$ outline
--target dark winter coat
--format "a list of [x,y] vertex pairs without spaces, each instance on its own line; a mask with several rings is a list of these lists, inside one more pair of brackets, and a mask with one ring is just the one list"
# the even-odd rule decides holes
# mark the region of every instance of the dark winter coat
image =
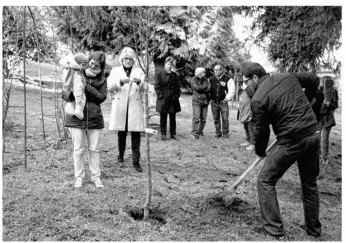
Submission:
[[209,95],[211,88],[211,86],[209,82],[206,78],[200,78],[196,76],[192,78],[190,83],[193,91],[192,100],[192,105],[208,105],[209,103]]
[[251,107],[253,114],[253,120],[255,124],[254,134],[255,148],[256,154],[263,157],[268,144],[270,132],[269,124],[272,124],[273,130],[277,137],[278,144],[285,144],[289,142],[293,142],[312,134],[318,130],[316,118],[309,101],[303,90],[304,87],[306,92],[312,95],[315,93],[319,84],[319,79],[316,75],[304,73],[299,73],[295,74],[289,73],[277,73],[279,74],[267,75],[261,78],[258,83],[256,92],[251,101]]
[[[87,83],[85,87],[86,103],[84,110],[84,118],[81,120],[76,117],[77,116],[72,116],[66,115],[65,120],[65,126],[68,127],[84,129],[88,128],[89,129],[104,129],[104,121],[102,111],[100,105],[102,103],[106,100],[107,96],[107,83],[104,76],[92,78],[86,77],[84,72],[83,75]],[[68,102],[71,102],[75,100],[73,93],[63,91],[62,96],[63,99]],[[100,82],[99,80],[103,80]]]
[[155,75],[155,83],[154,87],[157,95],[156,106],[156,111],[161,113],[176,113],[181,111],[181,108],[179,100],[180,94],[180,88],[181,86],[178,77],[178,75],[174,72],[169,73],[165,70],[160,72]]
[[[336,124],[335,120],[334,115],[335,110],[338,108],[338,103],[339,99],[337,90],[333,88],[327,91],[327,93],[328,91],[331,95],[330,99],[329,96],[328,99],[330,102],[329,106],[324,103],[323,104],[321,109],[321,113],[322,127],[327,128],[335,126]],[[327,97],[328,95],[328,94],[326,95]]]

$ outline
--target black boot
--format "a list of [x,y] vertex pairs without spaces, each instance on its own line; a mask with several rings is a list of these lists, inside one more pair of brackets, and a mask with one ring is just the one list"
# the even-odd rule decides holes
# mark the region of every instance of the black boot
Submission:
[[136,171],[141,172],[143,171],[140,165],[139,160],[133,160],[133,165]]
[[122,163],[124,162],[123,155],[119,154],[117,158],[117,162]]

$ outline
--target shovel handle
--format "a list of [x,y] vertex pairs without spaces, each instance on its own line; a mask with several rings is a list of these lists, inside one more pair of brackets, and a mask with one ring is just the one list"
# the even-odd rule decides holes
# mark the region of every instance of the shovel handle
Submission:
[[[250,171],[251,172],[265,157],[258,157],[248,168],[237,180],[231,187],[234,191],[236,189],[239,184],[243,181]],[[266,152],[267,153],[268,153],[276,143],[276,140],[275,140],[267,147]]]

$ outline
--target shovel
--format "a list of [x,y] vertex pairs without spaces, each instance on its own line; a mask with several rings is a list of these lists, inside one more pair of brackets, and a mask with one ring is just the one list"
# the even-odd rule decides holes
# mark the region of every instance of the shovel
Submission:
[[[231,192],[232,191],[236,190],[237,187],[245,178],[265,157],[258,157],[248,168],[231,186],[231,190],[229,191],[224,191],[222,192],[209,197],[209,199],[220,200],[222,200],[222,198],[228,196]],[[276,140],[275,140],[267,147],[266,152],[267,153],[271,150],[276,143]]]

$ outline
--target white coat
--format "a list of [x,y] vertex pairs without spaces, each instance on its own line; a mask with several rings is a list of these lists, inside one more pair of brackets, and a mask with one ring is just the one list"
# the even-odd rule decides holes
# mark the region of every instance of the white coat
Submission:
[[[120,79],[126,79],[127,77],[125,72],[123,66],[119,66],[112,69],[111,73],[107,79],[107,86],[111,100],[111,110],[109,126],[109,130],[125,131],[126,119],[128,114],[128,131],[144,131],[144,103],[142,99],[144,90],[144,84],[145,76],[143,72],[140,68],[132,67],[131,73],[129,79],[132,81],[121,86],[120,85]],[[141,80],[141,82],[138,86],[134,81],[132,83],[133,78],[137,78]]]

